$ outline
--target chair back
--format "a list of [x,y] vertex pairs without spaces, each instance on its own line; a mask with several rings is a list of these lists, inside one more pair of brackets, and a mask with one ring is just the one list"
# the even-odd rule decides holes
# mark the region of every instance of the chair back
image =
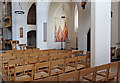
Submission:
[[79,75],[79,71],[73,71],[75,72],[65,73],[64,73],[60,75],[58,75],[58,81],[62,82],[60,81],[62,81],[66,82],[64,81],[70,81],[74,82],[78,81]]

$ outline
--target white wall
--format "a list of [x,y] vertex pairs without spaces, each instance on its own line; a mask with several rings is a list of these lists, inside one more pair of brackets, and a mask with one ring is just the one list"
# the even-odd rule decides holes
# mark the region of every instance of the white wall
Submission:
[[[47,49],[46,42],[43,42],[43,24],[44,22],[48,22],[48,15],[49,7],[50,3],[48,2],[37,2],[36,6],[37,4],[36,9],[37,13],[36,11],[37,16],[36,14],[37,20],[36,18],[37,26],[37,48],[43,49]],[[50,33],[49,36],[50,38]],[[48,27],[49,27],[49,26],[48,25]],[[48,40],[48,42],[49,42],[49,41]]]
[[110,61],[110,57],[111,49],[110,51],[111,43],[111,4],[110,0],[106,0],[109,2],[97,2],[97,0],[95,0],[94,4],[92,1],[91,17],[92,20],[91,21],[92,36],[92,40],[91,44],[92,44],[91,64],[92,66],[96,66],[109,63]]
[[[18,10],[19,6],[18,8],[18,2],[12,2],[12,40],[19,40],[20,43],[27,44],[27,32],[31,30],[36,30],[36,26],[34,25],[27,25],[27,19],[28,11],[31,6],[33,3],[34,2],[21,2],[21,4],[22,8],[25,13],[26,14],[21,15],[17,15],[13,12],[16,10]],[[20,27],[23,27],[23,38],[20,38]]]
[[[49,10],[48,19],[48,34],[47,41],[48,39],[47,46],[49,48],[55,48],[60,49],[61,47],[61,43],[59,42],[54,42],[54,33],[55,25],[54,18],[56,17],[60,18],[62,14],[63,10],[62,12],[62,7],[61,6],[63,5],[62,1],[61,3],[59,2],[57,3],[53,2],[55,3],[51,3]],[[67,23],[68,33],[68,38],[71,39],[71,45],[70,44],[69,48],[74,47],[76,46],[72,45],[72,44],[76,42],[73,41],[72,34],[73,36],[72,31],[74,31],[73,22],[74,22],[73,19],[73,15],[72,11],[74,11],[70,9],[72,9],[72,7],[70,3],[64,3],[64,9],[65,9],[64,12],[67,19]]]
[[120,43],[120,2],[119,0],[118,7],[118,43]]
[[111,28],[112,26],[111,31],[111,45],[114,46],[117,42],[118,44],[118,2],[112,2],[111,7],[111,11],[112,9],[113,15],[111,21]]
[[79,24],[78,28],[79,26],[78,31],[78,44],[79,50],[84,50],[84,53],[86,53],[87,49],[87,34],[89,30],[91,27],[91,4],[89,1],[86,6],[86,8],[84,11],[81,7],[81,3],[78,3],[79,13]]
[[[32,4],[32,2],[22,3],[21,4],[23,11],[25,11],[25,14],[21,16],[15,14],[14,11],[17,9],[18,3],[14,3],[16,2],[12,3],[12,12],[13,10],[12,17],[13,17],[12,21],[12,25],[13,35],[12,33],[13,40],[19,40],[21,44],[22,43],[27,43],[27,32],[31,30],[37,30],[37,47],[42,49],[46,49],[55,48],[60,49],[61,47],[60,43],[58,42],[54,42],[54,30],[55,26],[54,21],[54,17],[60,17],[61,15],[60,11],[61,12],[60,8],[63,2],[55,3],[54,2],[50,4],[50,2],[37,2],[36,11],[37,16],[36,14],[37,20],[36,18],[37,26],[27,25],[27,14],[29,9]],[[78,41],[79,49],[81,50],[85,50],[86,53],[87,47],[87,33],[90,27],[91,14],[90,11],[90,5],[88,2],[86,9],[86,10],[81,9],[81,5],[82,4],[78,3],[79,17],[79,31],[78,29],[79,37],[79,43]],[[66,14],[68,21],[68,36],[70,40],[71,38],[71,45],[70,43],[69,48],[75,48],[76,46],[76,38],[78,34],[76,32],[75,34],[74,23],[74,17],[75,7],[76,3],[63,3],[65,4],[65,8]],[[46,22],[48,23],[47,36],[47,42],[43,42],[43,23]],[[23,27],[23,31],[24,33],[23,38],[20,38],[20,30],[19,32],[20,27]]]

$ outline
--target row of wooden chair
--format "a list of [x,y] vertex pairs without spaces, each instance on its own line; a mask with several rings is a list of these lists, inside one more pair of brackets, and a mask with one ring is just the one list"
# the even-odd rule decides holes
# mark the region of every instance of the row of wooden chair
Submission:
[[[54,54],[54,58],[56,56],[56,58],[59,57],[55,55],[57,55],[59,54],[57,53],[61,54],[69,52],[70,56],[72,54],[73,56],[74,53],[81,54],[82,57],[83,55],[82,51],[75,52],[71,52],[70,50],[70,52],[67,50],[61,50],[63,51],[58,51],[60,52],[56,51],[53,53],[51,53],[51,55],[48,54],[50,53],[48,52],[42,52],[38,53],[24,54],[16,54],[12,55],[8,53],[2,54],[2,63],[4,63],[10,60],[17,59],[23,59],[35,57],[45,56],[49,56],[47,55],[51,56],[52,55]],[[60,56],[66,56],[68,54],[63,54],[65,55],[58,55]],[[55,54],[55,53],[56,53],[57,54]]]
[[[69,72],[65,72],[64,69],[62,71],[58,71],[57,74],[57,75],[53,73],[51,72],[53,72],[53,68],[49,68],[49,67],[51,63],[52,62],[43,62],[45,63],[40,63],[33,65],[28,65],[15,67],[14,72],[14,77],[10,80],[13,81],[34,81],[32,80],[37,81],[75,81],[73,82],[78,81],[82,82],[86,81],[95,82],[95,81],[99,82],[103,82],[105,81],[107,82],[112,80],[113,81],[118,81],[119,74],[118,71],[119,73],[120,62],[115,62],[103,65],[98,66],[96,67],[88,68],[80,70],[73,71]],[[63,61],[61,60],[58,61],[54,63],[57,64],[57,63],[61,64],[60,66],[64,65],[61,62]],[[116,71],[114,71],[114,68],[116,68]],[[112,69],[113,67],[113,71]],[[43,69],[44,68],[46,69]],[[17,75],[18,74],[20,75]]]
[[38,48],[33,48],[35,49],[31,49],[19,50],[11,50],[5,51],[5,53],[9,53],[18,52],[22,52],[29,51],[30,53],[33,52],[38,51],[38,50],[42,52],[49,51],[56,51],[56,49],[51,49],[41,50]]
[[45,53],[45,52],[49,54],[49,55],[54,54],[64,53],[68,52],[72,52],[71,48],[70,50],[56,50],[52,51],[54,50],[49,51],[45,50],[47,51],[43,50],[45,51],[41,50],[39,50],[33,49],[35,50],[29,49],[26,51],[20,50],[13,52],[5,53],[1,54],[4,56],[5,55],[16,55],[20,54],[18,55],[27,54],[39,53],[43,53],[41,52]]
[[[53,60],[51,61],[65,58],[69,58],[75,56],[76,56],[77,52],[79,54],[80,52],[83,57],[83,51],[78,51],[76,52],[70,53],[66,53],[62,54],[62,53],[54,55],[46,56],[44,56],[49,54],[47,52],[43,52],[41,53],[41,57],[38,58],[38,54],[36,53],[34,53],[29,56],[27,55],[29,54],[24,55],[20,55],[20,57],[18,54],[16,62],[21,60],[18,59],[24,59],[26,64],[28,60],[29,62],[27,63],[35,63],[45,61],[49,61],[50,59]],[[2,59],[2,64],[3,72],[2,70],[3,74],[6,73],[6,70],[3,69],[6,67],[8,61],[10,64],[11,60],[16,59],[14,56],[9,56],[11,55],[7,56],[3,56]],[[14,62],[13,60],[12,62]],[[10,60],[10,61],[9,62],[9,60]],[[22,60],[22,62],[23,62],[23,61]],[[5,65],[4,66],[4,64],[5,64]]]
[[[27,59],[20,59],[8,61],[8,65],[5,66],[7,67],[2,67],[7,70],[6,72],[8,76],[8,81],[11,76],[11,73],[12,75],[14,70],[15,70],[14,68],[16,67],[30,65],[34,65],[34,71],[36,72],[35,77],[35,79],[39,78],[46,77],[46,75],[54,75],[66,72],[73,71],[78,70],[76,69],[86,68],[86,56],[79,56],[77,57],[60,59],[56,60],[45,61],[41,59],[40,58],[39,62],[35,62],[37,61],[37,58],[36,57]],[[46,56],[45,55],[44,58],[45,59],[45,57],[47,57],[46,59],[48,59],[48,57]],[[48,69],[47,71],[45,70]],[[38,72],[39,71],[41,72]]]
[[33,52],[40,51],[40,49],[38,48],[34,48],[36,49],[31,49],[19,50],[9,50],[4,52],[7,53],[13,53],[16,52],[14,53],[20,52],[25,53],[23,52],[28,52],[32,53]]
[[[3,63],[9,60],[14,59],[20,59],[21,58],[22,59],[32,57],[30,58],[35,57],[44,56],[48,56],[49,54],[49,52],[41,52],[39,53],[24,54],[18,54],[20,53],[12,55],[10,53],[6,53],[2,54],[2,63]],[[56,51],[53,53],[52,51],[51,55],[55,54],[53,55],[61,54],[69,52],[68,50],[61,50],[63,51],[58,51],[60,52]],[[70,52],[71,52],[71,51],[70,50]],[[79,52],[80,54],[80,51]],[[76,53],[77,53],[77,52],[76,51]]]

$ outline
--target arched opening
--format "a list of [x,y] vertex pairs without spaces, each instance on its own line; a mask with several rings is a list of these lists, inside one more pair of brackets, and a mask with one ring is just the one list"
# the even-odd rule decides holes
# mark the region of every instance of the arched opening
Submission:
[[76,37],[76,43],[75,46],[76,44],[76,49],[78,49],[78,8],[76,3],[75,7],[74,18],[74,26]]
[[27,24],[30,25],[36,25],[36,7],[35,3],[33,3],[28,12],[27,20]]
[[36,31],[34,30],[30,31],[27,33],[27,46],[31,46],[36,47]]
[[91,30],[90,28],[87,34],[87,51],[90,51],[91,49]]

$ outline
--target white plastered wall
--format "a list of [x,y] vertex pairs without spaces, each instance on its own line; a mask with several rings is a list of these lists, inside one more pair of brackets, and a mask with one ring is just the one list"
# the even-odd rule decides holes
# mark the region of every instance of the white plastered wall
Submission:
[[81,3],[78,3],[79,15],[79,24],[78,28],[79,26],[78,31],[78,44],[79,50],[84,50],[84,53],[86,53],[87,49],[87,34],[88,32],[91,27],[91,4],[89,1],[86,6],[86,8],[84,11],[81,7]]
[[[21,15],[17,15],[13,12],[19,8],[18,6],[18,2],[12,2],[12,40],[19,40],[19,43],[26,44],[27,44],[27,32],[32,30],[36,30],[36,25],[27,25],[27,19],[28,11],[31,6],[33,3],[34,2],[21,2],[21,4],[22,8],[25,13],[26,14]],[[23,27],[23,38],[20,38],[20,27]]]

